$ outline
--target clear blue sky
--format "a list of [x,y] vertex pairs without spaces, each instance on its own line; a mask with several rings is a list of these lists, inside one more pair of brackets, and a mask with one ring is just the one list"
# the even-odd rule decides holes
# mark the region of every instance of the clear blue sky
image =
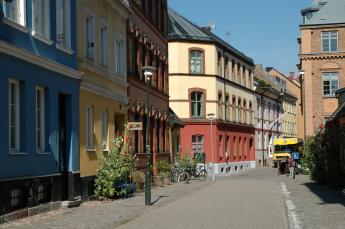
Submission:
[[[168,0],[169,6],[198,25],[205,26],[212,22],[216,23],[216,28],[213,32],[247,55],[254,59],[255,63],[263,64],[264,67],[272,66],[279,70],[283,73],[287,74],[291,71],[297,71],[296,65],[298,62],[298,48],[297,39],[299,36],[299,26],[302,21],[300,10],[311,5],[312,0]],[[230,32],[230,36],[226,35]]]

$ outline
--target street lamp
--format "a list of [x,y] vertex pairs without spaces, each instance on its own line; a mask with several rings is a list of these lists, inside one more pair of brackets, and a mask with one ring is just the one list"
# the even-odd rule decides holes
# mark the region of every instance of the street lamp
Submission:
[[215,117],[215,114],[213,113],[209,113],[208,115],[207,113],[207,118],[210,120],[211,124],[211,155],[212,171],[212,181],[215,181],[215,174],[214,163],[213,142],[213,133],[212,133],[213,131],[212,124]]
[[146,164],[145,185],[145,205],[150,207],[151,203],[151,163],[150,142],[150,123],[149,110],[150,106],[149,93],[151,81],[151,76],[152,78],[153,73],[156,69],[155,67],[149,66],[143,66],[142,69],[144,71],[144,75],[147,83],[146,94],[147,111],[146,112],[146,137],[145,141],[146,149]]

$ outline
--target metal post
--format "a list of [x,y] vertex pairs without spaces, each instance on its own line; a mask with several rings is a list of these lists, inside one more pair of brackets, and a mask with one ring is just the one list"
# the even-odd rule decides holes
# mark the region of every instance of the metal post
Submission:
[[215,175],[214,162],[213,143],[213,129],[212,124],[213,120],[211,118],[211,152],[212,168],[212,181],[215,181]]
[[150,125],[149,110],[150,104],[149,95],[149,91],[151,82],[151,78],[148,78],[147,81],[146,96],[147,104],[146,123],[146,167],[145,186],[145,204],[146,206],[150,206],[151,204],[151,163],[150,144]]
[[261,126],[262,146],[262,166],[265,166],[265,158],[264,153],[265,155],[264,138],[264,114],[263,99],[263,92],[261,95],[261,119],[262,121]]

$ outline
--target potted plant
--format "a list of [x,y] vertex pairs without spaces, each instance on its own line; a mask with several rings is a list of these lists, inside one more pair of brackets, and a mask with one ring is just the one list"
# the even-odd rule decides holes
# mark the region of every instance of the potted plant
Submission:
[[167,185],[169,185],[171,184],[170,177],[171,166],[169,162],[165,160],[161,160],[157,162],[157,166],[158,174],[161,174],[159,175],[163,176],[163,183]]

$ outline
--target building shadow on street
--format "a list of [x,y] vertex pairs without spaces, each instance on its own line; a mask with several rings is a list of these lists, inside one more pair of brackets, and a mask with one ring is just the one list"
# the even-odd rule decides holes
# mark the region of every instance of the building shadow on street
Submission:
[[317,184],[316,182],[307,182],[300,185],[305,185],[308,189],[316,195],[323,201],[318,204],[322,205],[327,204],[340,204],[344,206],[345,208],[345,196],[344,189]]

